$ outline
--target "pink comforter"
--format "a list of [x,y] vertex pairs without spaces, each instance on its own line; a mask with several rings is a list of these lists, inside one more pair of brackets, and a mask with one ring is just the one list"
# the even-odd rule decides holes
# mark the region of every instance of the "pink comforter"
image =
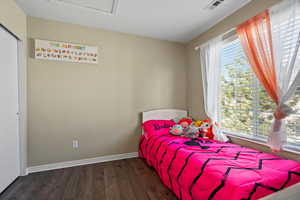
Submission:
[[153,135],[147,139],[142,135],[139,147],[139,156],[145,159],[149,165],[153,167],[157,172],[164,184],[175,193],[178,198],[184,200],[199,200],[212,199],[217,200],[258,199],[296,183],[300,181],[300,163],[295,161],[284,159],[274,155],[260,152],[259,151],[243,147],[238,145],[200,138],[194,140],[168,134],[162,135]]

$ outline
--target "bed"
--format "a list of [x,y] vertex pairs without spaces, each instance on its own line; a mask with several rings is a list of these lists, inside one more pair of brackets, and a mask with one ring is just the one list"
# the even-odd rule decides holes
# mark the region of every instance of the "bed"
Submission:
[[[261,152],[234,144],[221,142],[202,138],[192,139],[179,136],[174,136],[168,133],[164,133],[149,135],[143,133],[140,139],[139,148],[139,157],[143,158],[149,166],[154,168],[164,184],[180,199],[185,200],[203,200],[207,199],[220,200],[234,200],[259,199],[273,193],[300,182],[300,163],[292,160],[288,160],[274,155]],[[169,120],[178,117],[188,116],[186,110],[166,109],[149,111],[143,113],[143,123],[152,120]]]

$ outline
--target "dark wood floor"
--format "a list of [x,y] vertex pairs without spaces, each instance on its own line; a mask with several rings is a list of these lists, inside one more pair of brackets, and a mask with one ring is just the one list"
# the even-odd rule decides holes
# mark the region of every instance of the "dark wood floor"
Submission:
[[31,174],[27,176],[18,178],[0,197],[0,200],[85,200],[176,200],[176,198],[161,182],[155,171],[147,166],[143,160],[136,158],[130,159],[76,167],[49,171]]

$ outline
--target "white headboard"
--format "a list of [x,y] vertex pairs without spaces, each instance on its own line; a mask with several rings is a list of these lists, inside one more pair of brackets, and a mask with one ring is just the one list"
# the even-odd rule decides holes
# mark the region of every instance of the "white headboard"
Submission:
[[186,110],[174,109],[158,109],[160,110],[156,110],[146,111],[142,113],[142,121],[144,122],[150,120],[169,120],[173,119],[177,117],[187,117],[187,113],[188,114]]

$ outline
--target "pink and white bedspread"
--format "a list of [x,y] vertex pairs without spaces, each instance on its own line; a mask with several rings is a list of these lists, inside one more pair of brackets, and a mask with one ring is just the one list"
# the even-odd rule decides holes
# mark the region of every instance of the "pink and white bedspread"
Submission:
[[168,134],[156,134],[146,137],[142,136],[140,140],[139,149],[139,156],[145,159],[149,166],[153,167],[165,185],[176,194],[179,199],[186,200],[203,200],[207,199],[220,200],[235,200],[258,199],[265,196],[294,184],[300,181],[300,163],[292,160],[287,160],[271,154],[264,153],[248,148],[233,144],[220,142],[203,138],[193,139],[185,138]]

